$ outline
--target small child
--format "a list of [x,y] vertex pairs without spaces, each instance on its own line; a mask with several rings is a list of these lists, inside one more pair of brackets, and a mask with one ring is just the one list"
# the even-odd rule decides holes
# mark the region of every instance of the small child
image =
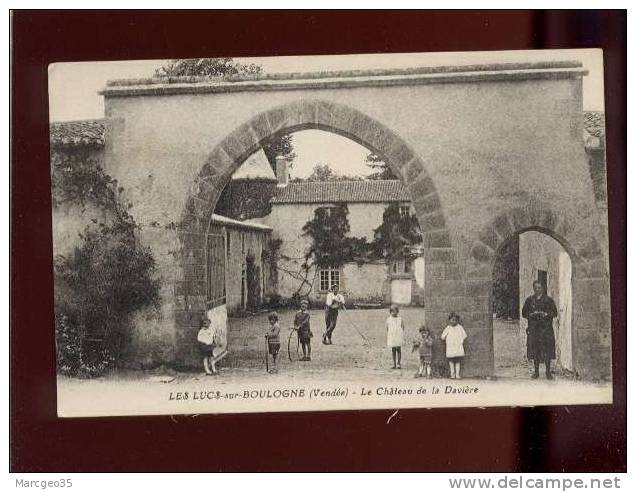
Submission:
[[280,349],[280,337],[279,339],[280,328],[278,322],[278,314],[275,312],[271,312],[268,316],[269,323],[270,325],[265,336],[267,342],[269,354],[273,357],[273,366],[269,373],[278,373],[277,364],[277,356]]
[[429,380],[432,376],[431,368],[432,358],[432,354],[433,338],[429,329],[424,325],[422,325],[419,330],[419,338],[414,342],[413,351],[419,349],[420,362],[419,369],[415,376],[416,377],[421,377],[425,375]]
[[211,326],[211,322],[205,315],[201,321],[201,328],[198,333],[197,338],[200,352],[203,358],[203,364],[206,375],[216,375],[217,373],[214,360],[213,351],[215,344],[214,337],[215,333]]
[[299,360],[304,361],[311,361],[311,339],[313,336],[310,326],[310,314],[308,310],[309,302],[305,299],[303,299],[300,304],[300,310],[296,313],[294,321],[294,329],[297,330],[298,339],[302,349],[303,357]]
[[460,323],[460,317],[455,313],[450,313],[449,318],[449,323],[442,332],[441,339],[446,341],[446,357],[449,363],[450,375],[450,379],[461,379],[461,362],[465,354],[464,349],[464,342],[467,337],[466,333],[463,327]]
[[399,309],[397,305],[393,304],[389,310],[390,316],[386,319],[387,337],[387,346],[391,348],[392,352],[393,365],[392,369],[401,369],[401,347],[403,343],[404,327],[403,319],[399,315]]

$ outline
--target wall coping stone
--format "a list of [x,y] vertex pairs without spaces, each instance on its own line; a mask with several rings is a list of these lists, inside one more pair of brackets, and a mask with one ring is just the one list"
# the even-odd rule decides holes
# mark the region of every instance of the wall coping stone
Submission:
[[305,89],[330,89],[434,84],[447,83],[464,83],[498,81],[518,81],[522,80],[578,78],[588,74],[580,62],[572,61],[555,62],[494,64],[459,66],[418,67],[404,69],[382,70],[363,70],[265,74],[251,76],[217,78],[205,77],[159,77],[140,79],[125,79],[108,81],[106,87],[99,93],[105,97],[160,96],[167,95],[264,91],[298,90]]

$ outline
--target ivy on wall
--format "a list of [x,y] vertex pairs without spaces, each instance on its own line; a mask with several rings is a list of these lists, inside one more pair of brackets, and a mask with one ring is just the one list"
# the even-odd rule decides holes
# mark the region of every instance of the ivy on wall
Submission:
[[416,216],[400,212],[399,204],[390,204],[384,212],[382,223],[374,231],[374,238],[370,241],[365,237],[349,237],[350,225],[348,218],[349,212],[346,204],[338,204],[334,206],[317,208],[314,212],[314,217],[303,226],[303,235],[310,237],[310,245],[302,258],[279,258],[285,260],[294,260],[293,263],[301,262],[299,268],[294,270],[283,262],[278,262],[278,268],[297,282],[298,287],[291,298],[304,297],[311,293],[318,270],[322,268],[337,268],[352,262],[360,264],[382,260],[391,260],[405,258],[411,255],[411,248],[421,243],[422,237]]
[[140,244],[137,235],[139,227],[129,212],[130,205],[121,199],[122,190],[112,178],[83,153],[70,155],[55,155],[52,159],[52,192],[54,209],[64,203],[77,206],[82,211],[89,204],[103,212],[104,220],[92,219],[79,236],[77,244],[69,255],[54,257],[56,350],[59,372],[70,376],[89,377],[102,374],[117,364],[122,347],[130,337],[132,316],[143,308],[159,306],[159,282],[155,277],[155,262],[150,249]]
[[260,266],[256,264],[255,257],[251,252],[246,257],[246,272],[247,294],[247,309],[250,311],[254,311],[260,306],[261,300],[261,270]]
[[382,223],[374,232],[374,239],[372,245],[373,254],[376,258],[395,259],[402,259],[410,255],[410,248],[422,242],[422,236],[417,218],[414,214],[408,213],[401,213],[398,203],[392,203],[384,210]]
[[416,215],[400,213],[399,205],[395,203],[388,206],[383,213],[382,223],[374,231],[374,238],[369,242],[366,237],[348,237],[350,226],[348,219],[348,208],[344,203],[333,207],[316,209],[312,220],[308,221],[303,228],[303,233],[311,238],[311,244],[305,259],[313,265],[323,268],[328,267],[339,267],[346,263],[353,262],[361,263],[386,259],[400,259],[409,256],[411,247],[421,243],[422,237]]

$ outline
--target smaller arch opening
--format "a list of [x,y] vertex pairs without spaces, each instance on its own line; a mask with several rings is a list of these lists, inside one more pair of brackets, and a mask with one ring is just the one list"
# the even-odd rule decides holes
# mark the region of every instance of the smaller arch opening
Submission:
[[[541,371],[545,370],[546,359],[552,371],[563,377],[574,376],[572,337],[572,258],[564,244],[545,229],[533,227],[518,232],[502,243],[496,252],[492,272],[491,310],[493,318],[493,341],[495,372],[498,377],[517,378],[530,378],[535,370],[534,360],[540,360]],[[550,313],[549,322],[540,314],[543,310],[531,308],[544,302],[534,303],[534,299],[544,299],[548,304],[554,302],[555,313]],[[533,287],[534,282],[540,283],[545,294],[541,297],[536,297]]]

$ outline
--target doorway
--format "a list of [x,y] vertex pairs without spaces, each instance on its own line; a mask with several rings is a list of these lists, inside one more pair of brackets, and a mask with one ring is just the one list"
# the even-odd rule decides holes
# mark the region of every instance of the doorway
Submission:
[[500,377],[517,378],[528,378],[532,371],[531,364],[527,358],[527,320],[520,316],[520,308],[528,297],[533,294],[532,283],[538,281],[543,285],[546,293],[554,300],[558,310],[558,316],[553,320],[556,354],[555,370],[557,374],[568,376],[574,372],[572,350],[572,265],[570,256],[559,242],[547,234],[533,229],[516,235],[504,244],[498,251],[493,270],[493,286],[491,299],[493,318],[493,337],[495,368],[495,374]]

